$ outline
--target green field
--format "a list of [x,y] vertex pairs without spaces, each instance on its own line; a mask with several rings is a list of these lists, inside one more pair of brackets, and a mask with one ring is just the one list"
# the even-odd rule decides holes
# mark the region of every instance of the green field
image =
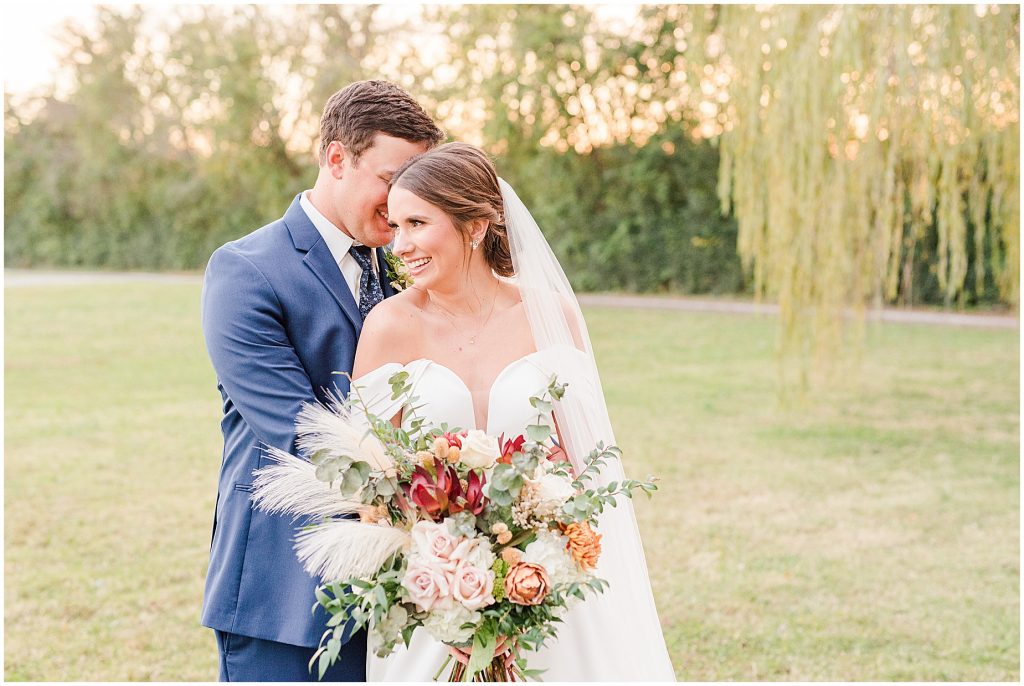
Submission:
[[[781,411],[775,402],[772,317],[590,309],[587,314],[620,444],[632,475],[659,474],[663,486],[653,501],[639,500],[637,509],[665,633],[680,680],[1019,680],[1019,333],[890,324],[871,327],[862,366],[844,375],[845,382],[801,408]],[[211,680],[217,677],[213,634],[198,624],[220,455],[219,400],[199,329],[199,285],[130,284],[5,289],[5,679],[10,680]]]

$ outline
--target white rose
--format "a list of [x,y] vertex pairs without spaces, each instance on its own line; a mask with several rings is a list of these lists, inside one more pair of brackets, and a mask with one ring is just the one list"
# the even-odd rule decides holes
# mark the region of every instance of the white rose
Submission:
[[465,563],[484,569],[490,569],[497,557],[491,550],[489,540],[485,538],[479,537],[461,541],[450,555],[448,559],[458,565]]
[[522,561],[541,565],[547,572],[552,585],[556,586],[567,583],[582,581],[586,576],[577,566],[567,549],[568,539],[560,533],[547,529],[537,530],[537,538],[527,546],[522,555]]
[[469,431],[467,435],[461,439],[462,445],[459,462],[472,469],[485,469],[491,467],[500,456],[500,452],[497,439],[488,435],[482,431],[473,429]]
[[[423,622],[423,628],[434,638],[442,643],[453,644],[465,643],[471,639],[475,631],[475,626],[481,620],[481,614],[475,611],[471,611],[456,602],[450,606],[437,608],[429,614]],[[465,623],[472,623],[474,626],[466,629],[459,628]]]
[[549,514],[553,514],[575,495],[575,490],[570,479],[562,475],[551,473],[545,473],[536,481],[537,487],[536,495],[541,504],[543,510]]

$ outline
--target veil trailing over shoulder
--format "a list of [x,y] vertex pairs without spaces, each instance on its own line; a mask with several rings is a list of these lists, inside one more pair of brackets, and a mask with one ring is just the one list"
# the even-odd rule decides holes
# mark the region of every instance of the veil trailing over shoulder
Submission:
[[[573,290],[558,261],[531,214],[508,183],[499,179],[505,210],[505,222],[515,274],[514,281],[519,288],[537,351],[548,351],[556,362],[559,380],[570,384],[570,390],[558,405],[557,422],[566,452],[578,473],[586,456],[600,441],[609,446],[615,442],[587,327]],[[621,465],[616,463],[608,467],[610,480],[622,480]]]
[[[606,446],[616,444],[587,327],[571,285],[534,218],[508,183],[499,178],[505,213],[505,222],[515,274],[513,279],[520,291],[536,348],[547,353],[561,382],[569,384],[565,394],[555,407],[555,419],[566,451],[578,474],[588,454],[602,441]],[[574,608],[566,618],[566,625],[559,633],[557,654],[578,647],[591,660],[607,659],[607,664],[593,664],[594,673],[604,679],[655,680],[674,680],[674,672],[668,655],[651,588],[646,561],[631,500],[622,497],[615,508],[606,508],[600,517],[598,530],[605,548],[597,568],[597,575],[610,583],[609,589]],[[612,460],[603,467],[596,481],[601,485],[625,479],[622,463]],[[594,651],[594,646],[607,646],[606,651]],[[580,642],[579,647],[564,644]]]
[[566,451],[578,472],[584,457],[602,440],[606,446],[615,443],[587,328],[577,300],[565,274],[535,220],[509,184],[499,179],[505,211],[505,222],[515,274],[514,281],[520,290],[536,348],[554,353],[559,362],[560,381],[582,385],[563,399],[558,417],[559,430],[564,441]]

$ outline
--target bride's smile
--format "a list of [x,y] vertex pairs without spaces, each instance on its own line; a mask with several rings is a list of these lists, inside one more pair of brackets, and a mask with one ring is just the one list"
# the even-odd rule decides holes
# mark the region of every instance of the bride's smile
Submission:
[[432,259],[426,256],[425,258],[412,259],[406,262],[406,265],[410,272],[410,274],[418,274]]
[[394,232],[393,252],[404,261],[415,282],[415,287],[432,290],[448,290],[445,286],[462,276],[468,267],[472,250],[455,226],[450,216],[441,209],[404,188],[394,187],[388,198],[388,210],[389,224]]

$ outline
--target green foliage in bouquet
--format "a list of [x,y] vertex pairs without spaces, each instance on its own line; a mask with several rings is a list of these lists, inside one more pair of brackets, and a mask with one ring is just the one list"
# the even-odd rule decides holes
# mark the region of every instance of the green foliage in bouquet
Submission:
[[[554,439],[558,432],[553,412],[567,390],[554,375],[542,392],[528,400],[538,414],[521,435],[508,440],[444,425],[432,427],[422,418],[407,371],[389,377],[390,399],[405,407],[402,426],[374,415],[355,384],[348,400],[329,410],[310,408],[308,423],[298,427],[300,448],[306,445],[316,480],[340,496],[360,521],[329,515],[303,532],[315,537],[323,527],[372,539],[387,538],[369,564],[331,567],[324,556],[362,557],[323,545],[318,567],[327,582],[316,590],[316,603],[331,615],[312,662],[321,677],[339,654],[344,637],[363,628],[371,629],[371,649],[383,658],[401,641],[408,646],[417,626],[469,656],[452,667],[452,679],[496,681],[537,676],[539,672],[527,668],[523,652],[534,651],[555,635],[570,604],[607,589],[607,582],[594,576],[601,538],[592,530],[604,508],[640,489],[649,496],[657,489],[653,479],[616,481],[592,487],[603,466],[622,457],[618,447],[599,444],[584,461],[578,476]],[[440,535],[464,552],[444,552],[458,568],[488,578],[471,599],[448,595],[418,598],[409,578],[425,570],[424,548],[417,548],[416,536]],[[493,452],[481,458],[479,440]],[[354,576],[337,570],[361,568]],[[523,559],[531,549],[541,558]]]

